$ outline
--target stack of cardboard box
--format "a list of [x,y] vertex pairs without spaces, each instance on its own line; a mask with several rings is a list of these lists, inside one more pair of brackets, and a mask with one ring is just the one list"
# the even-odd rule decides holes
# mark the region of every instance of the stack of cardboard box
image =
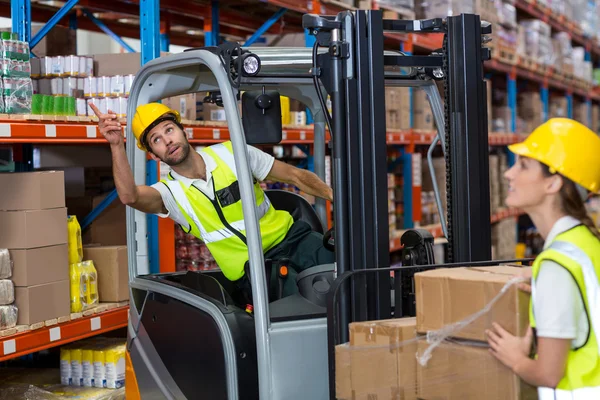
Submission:
[[386,116],[386,126],[387,130],[408,129],[410,128],[410,97],[408,88],[398,88],[386,87],[385,94]]
[[517,239],[516,230],[517,232],[517,223],[514,218],[510,218],[499,221],[492,226],[492,259],[509,259],[514,258],[516,253]]
[[[535,388],[529,386],[502,364],[488,351],[485,330],[491,327],[491,322],[497,322],[512,334],[523,335],[528,327],[528,314],[529,296],[517,288],[513,280],[523,272],[522,268],[506,266],[493,267],[445,268],[418,273],[415,277],[417,316],[413,318],[352,323],[349,327],[351,342],[336,346],[336,395],[338,399],[462,400],[466,399],[519,400],[537,399]],[[425,333],[444,330],[447,337],[439,342],[426,338]],[[467,319],[473,322],[453,330],[451,325]],[[478,318],[468,318],[478,314]]]
[[30,325],[70,315],[69,294],[69,273],[67,235],[67,215],[65,206],[64,175],[62,171],[49,171],[47,172],[15,173],[0,174],[0,187],[5,188],[0,193],[0,224],[3,228],[0,232],[0,248],[8,248],[13,264],[12,278],[15,288],[15,304],[18,309],[18,325]]
[[543,122],[542,115],[543,113],[541,97],[539,91],[534,92],[525,92],[519,94],[517,108],[518,116],[522,121],[521,129],[519,129],[520,133],[529,134]]
[[499,295],[508,283],[522,272],[522,268],[506,266],[458,268],[432,270],[415,275],[417,314],[417,332],[421,334],[446,328],[477,313],[482,315],[460,329],[446,331],[449,338],[433,349],[430,359],[425,363],[424,351],[432,345],[425,340],[419,341],[419,362],[417,366],[417,377],[418,397],[422,399],[503,399],[537,399],[535,389],[523,382],[489,353],[485,331],[491,327],[492,322],[497,322],[509,332],[516,335],[524,335],[528,326],[528,315],[529,295],[519,290],[515,284],[510,285],[504,294]]

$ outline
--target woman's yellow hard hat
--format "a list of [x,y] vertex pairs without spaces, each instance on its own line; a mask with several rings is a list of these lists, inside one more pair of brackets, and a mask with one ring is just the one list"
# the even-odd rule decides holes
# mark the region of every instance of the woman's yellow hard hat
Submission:
[[509,150],[518,155],[534,159],[548,166],[553,174],[557,172],[588,190],[595,193],[600,189],[600,137],[586,126],[574,120],[567,118],[552,118],[535,129],[523,142],[515,144],[509,146]]
[[146,146],[145,135],[159,123],[165,120],[170,119],[176,121],[179,125],[181,121],[180,113],[160,103],[149,103],[138,107],[132,121],[132,131],[137,141],[137,145],[141,150],[148,151]]

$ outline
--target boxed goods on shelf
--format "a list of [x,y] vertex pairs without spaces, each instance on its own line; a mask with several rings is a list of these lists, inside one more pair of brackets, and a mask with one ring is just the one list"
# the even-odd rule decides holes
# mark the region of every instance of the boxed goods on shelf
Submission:
[[447,335],[456,338],[483,341],[487,340],[485,330],[490,328],[493,321],[497,322],[513,335],[524,335],[528,326],[529,294],[519,290],[516,284],[518,278],[524,272],[525,268],[506,266],[488,267],[448,268],[432,270],[415,274],[417,321],[417,332],[422,333],[442,329],[449,325],[458,323],[471,316],[476,316],[460,326],[455,326],[456,330]]
[[18,114],[29,113],[31,109],[31,102],[33,91],[33,86],[30,76],[31,72],[29,43],[17,40],[16,34],[7,32],[2,32],[1,52],[0,63],[2,98],[0,102],[0,113]]
[[592,112],[591,121],[591,128],[594,132],[598,133],[599,131],[600,117],[600,108],[597,104],[593,104],[591,114]]
[[590,114],[590,110],[587,103],[583,102],[578,102],[573,105],[573,119],[574,119],[591,128]]
[[413,95],[413,129],[429,130],[433,130],[435,127],[434,121],[433,114],[428,98],[427,94],[422,90],[416,90],[416,89],[412,91]]
[[[386,129],[410,129],[410,89],[406,88],[386,87],[385,101],[386,107]],[[414,94],[417,91],[413,91]]]
[[523,31],[521,38],[523,40],[521,46],[525,46],[519,48],[522,52],[521,54],[531,58],[538,63],[545,65],[552,65],[555,57],[551,38],[551,27],[546,23],[540,20],[534,19],[520,21],[520,26]]
[[106,302],[119,302],[129,300],[128,279],[128,271],[127,246],[84,246],[84,259],[93,261],[98,273],[98,290],[101,301]]
[[517,110],[518,116],[523,122],[522,129],[518,130],[521,133],[529,134],[538,126],[542,123],[543,111],[543,107],[539,91],[534,92],[524,92],[518,94],[518,99]]
[[559,97],[551,97],[549,101],[549,118],[567,118],[567,101],[566,97],[561,96]]
[[58,244],[60,245],[42,247],[29,249],[11,249],[10,252],[14,265],[14,267],[12,279],[15,285],[24,287],[40,285],[40,284],[66,280],[69,279],[67,264],[69,266],[68,249],[67,244]]
[[64,280],[55,282],[25,287],[15,287],[15,304],[18,308],[18,325],[30,325],[56,318],[70,314],[69,297],[69,293],[70,287],[69,280]]
[[492,227],[492,259],[510,259],[515,257],[517,241],[517,237],[516,233],[517,229],[517,225],[515,219],[506,219],[495,223]]
[[68,315],[68,257],[67,218],[65,205],[64,176],[63,171],[46,171],[40,172],[0,174],[0,186],[11,189],[3,191],[0,197],[0,223],[4,228],[0,233],[0,242],[2,247],[8,249],[13,267],[11,284],[14,284],[15,305],[18,309],[18,325],[29,325],[55,318]]

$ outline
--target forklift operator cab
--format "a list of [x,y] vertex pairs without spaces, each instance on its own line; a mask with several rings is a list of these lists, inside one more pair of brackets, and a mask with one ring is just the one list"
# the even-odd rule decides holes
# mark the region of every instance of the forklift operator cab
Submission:
[[[305,79],[292,85],[282,83],[290,78],[256,79],[237,85],[225,67],[228,53],[219,48],[206,48],[161,58],[145,65],[138,74],[131,90],[128,115],[133,115],[138,105],[185,93],[212,93],[208,97],[224,108],[234,152],[246,230],[249,258],[245,269],[251,284],[252,308],[242,302],[235,286],[220,271],[186,272],[149,274],[145,215],[133,209],[127,208],[131,305],[127,342],[141,398],[259,399],[259,375],[272,377],[269,383],[275,398],[284,398],[277,393],[295,393],[298,398],[325,398],[327,394],[326,296],[334,277],[334,264],[314,266],[286,279],[295,279],[298,291],[290,296],[282,297],[282,276],[273,277],[276,290],[270,290],[271,262],[263,257],[252,179],[245,144],[276,144],[282,140],[280,93],[299,100],[311,108],[321,129],[315,129],[316,145],[324,153],[315,164],[317,174],[324,178],[325,131],[317,97],[311,80]],[[300,195],[280,190],[267,190],[266,194],[275,208],[288,211],[294,219],[306,221],[314,230],[323,234],[324,202],[317,202],[317,211]],[[138,184],[145,183],[146,158],[133,146],[127,146],[128,157]],[[263,71],[269,68],[268,59],[277,57],[270,48],[261,57]],[[302,50],[305,60],[310,60],[310,51]],[[243,117],[239,115],[238,99],[242,102]],[[332,241],[324,244],[331,249]]]

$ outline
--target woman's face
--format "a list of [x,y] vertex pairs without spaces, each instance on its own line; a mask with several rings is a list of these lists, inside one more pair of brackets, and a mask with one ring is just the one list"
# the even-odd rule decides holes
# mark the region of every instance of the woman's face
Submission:
[[518,157],[517,161],[510,169],[505,172],[504,176],[508,181],[509,186],[507,196],[505,200],[507,206],[517,208],[524,210],[534,208],[542,203],[548,193],[549,181],[553,177],[546,177],[543,173],[541,164],[536,160],[524,157]]

